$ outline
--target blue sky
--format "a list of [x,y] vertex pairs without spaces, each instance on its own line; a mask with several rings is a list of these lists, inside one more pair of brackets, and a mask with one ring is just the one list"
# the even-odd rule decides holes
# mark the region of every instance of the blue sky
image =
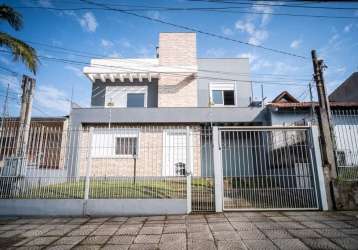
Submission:
[[[264,95],[270,100],[282,91],[287,90],[301,99],[309,99],[308,85],[312,77],[312,64],[310,60],[310,51],[314,48],[325,61],[328,67],[325,73],[327,87],[330,92],[353,72],[358,70],[358,3],[344,4],[305,4],[305,6],[355,7],[357,10],[339,10],[290,8],[283,6],[219,4],[206,2],[176,1],[125,1],[103,0],[108,4],[138,5],[180,7],[247,7],[230,12],[166,11],[144,10],[137,13],[170,22],[195,28],[250,43],[305,56],[306,60],[272,52],[250,46],[199,34],[197,46],[199,57],[250,57],[251,78],[256,81],[253,94],[259,99],[261,94],[261,82],[264,87]],[[37,49],[39,55],[49,58],[57,58],[80,62],[80,64],[57,62],[47,59],[42,59],[36,77],[37,83],[35,94],[33,115],[39,116],[52,115],[65,115],[69,113],[69,103],[70,99],[82,106],[90,106],[91,83],[81,72],[84,65],[94,56],[129,58],[142,57],[154,57],[159,32],[178,31],[186,31],[180,29],[116,12],[94,9],[72,10],[81,7],[92,7],[77,0],[20,0],[18,1],[1,1],[16,7],[22,13],[24,20],[24,28],[18,32],[13,31],[6,23],[0,23],[0,30],[29,42]],[[11,85],[11,97],[9,101],[10,115],[18,115],[19,97],[15,92],[20,92],[19,80],[22,73],[30,73],[19,63],[13,62],[7,53],[0,53],[0,65],[19,73],[19,77],[0,69],[0,103],[2,107],[7,83]],[[284,13],[313,15],[350,16],[355,18],[349,19],[336,19],[297,17],[270,15],[270,13]],[[55,49],[54,46],[82,52],[80,56],[66,50]],[[238,13],[234,11],[262,12],[267,14],[258,14]],[[54,10],[45,8],[54,8],[67,9],[66,11]],[[276,1],[276,5],[285,4]],[[53,46],[47,47],[39,43]],[[28,8],[32,6],[41,8]]]

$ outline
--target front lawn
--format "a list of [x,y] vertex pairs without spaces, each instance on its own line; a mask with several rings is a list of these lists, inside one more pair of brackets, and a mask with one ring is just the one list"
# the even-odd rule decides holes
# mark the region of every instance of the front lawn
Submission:
[[[186,198],[186,182],[185,178],[178,178],[166,180],[145,179],[141,179],[134,181],[130,179],[108,179],[100,178],[96,179],[92,178],[90,182],[89,195],[89,199],[104,199],[111,198],[115,199],[132,198],[144,199],[149,198]],[[77,181],[70,181],[62,183],[49,185],[33,188],[22,188],[15,197],[18,198],[29,198],[62,199],[60,198],[69,199],[81,199],[84,197],[85,183],[84,179]]]

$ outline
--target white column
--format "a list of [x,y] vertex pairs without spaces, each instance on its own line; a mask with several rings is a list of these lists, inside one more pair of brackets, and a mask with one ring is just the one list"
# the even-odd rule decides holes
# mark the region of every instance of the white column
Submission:
[[311,130],[313,145],[313,151],[314,155],[313,160],[315,160],[315,164],[313,165],[317,168],[318,185],[317,185],[319,189],[321,201],[322,205],[321,203],[322,208],[324,211],[328,210],[328,204],[326,188],[322,162],[320,146],[319,139],[319,133],[318,128],[317,126],[313,126],[312,125]]
[[223,210],[223,176],[221,156],[220,139],[220,132],[218,128],[219,127],[214,126],[213,129],[213,155],[214,169],[215,191],[215,200],[216,212],[222,212]]
[[191,150],[190,145],[191,147],[190,138],[190,128],[188,125],[186,128],[186,171],[187,190],[187,212],[188,214],[191,213],[192,209],[192,199],[191,190],[192,192],[191,185],[191,180],[192,176],[191,169],[192,169],[191,164]]

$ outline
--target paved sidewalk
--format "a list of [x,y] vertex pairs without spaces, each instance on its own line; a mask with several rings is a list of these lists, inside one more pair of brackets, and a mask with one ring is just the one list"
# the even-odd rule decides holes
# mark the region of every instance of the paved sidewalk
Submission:
[[113,249],[117,250],[136,249],[201,249],[205,250],[220,249],[358,249],[358,211],[356,212],[236,212],[219,214],[134,217],[78,218],[0,218],[0,249]]

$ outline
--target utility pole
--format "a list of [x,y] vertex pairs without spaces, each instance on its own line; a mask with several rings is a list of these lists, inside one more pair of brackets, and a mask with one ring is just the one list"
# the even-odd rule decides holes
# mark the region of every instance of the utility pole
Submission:
[[331,112],[328,98],[324,81],[323,74],[322,70],[324,66],[323,60],[317,60],[316,50],[311,50],[314,73],[314,77],[316,84],[319,105],[318,110],[318,122],[319,126],[321,147],[323,159],[323,172],[325,176],[325,184],[327,195],[328,203],[328,207],[330,210],[334,208],[334,203],[333,182],[337,177],[335,157],[334,150],[334,146],[331,122]]
[[16,156],[22,158],[24,157],[26,152],[28,141],[30,125],[31,116],[32,108],[32,98],[34,90],[35,84],[35,79],[29,77],[23,74],[22,85],[21,87],[22,89],[21,106],[19,122],[19,126],[17,135],[16,146]]

